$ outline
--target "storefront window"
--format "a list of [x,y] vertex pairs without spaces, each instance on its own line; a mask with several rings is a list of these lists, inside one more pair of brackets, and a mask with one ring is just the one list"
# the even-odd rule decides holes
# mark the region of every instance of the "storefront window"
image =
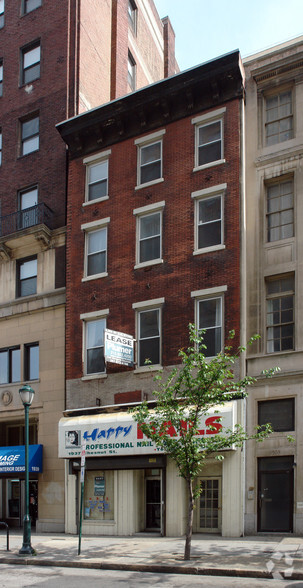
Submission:
[[84,520],[94,520],[99,521],[114,520],[114,471],[87,471],[85,475],[84,494]]

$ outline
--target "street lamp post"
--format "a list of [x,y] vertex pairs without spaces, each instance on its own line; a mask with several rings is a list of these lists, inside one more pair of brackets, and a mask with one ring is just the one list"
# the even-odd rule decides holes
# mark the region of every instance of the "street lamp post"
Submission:
[[19,392],[25,411],[25,512],[23,522],[23,543],[22,547],[19,551],[19,554],[24,555],[31,555],[36,552],[31,545],[31,519],[29,513],[29,408],[33,400],[35,392],[29,385],[23,385]]

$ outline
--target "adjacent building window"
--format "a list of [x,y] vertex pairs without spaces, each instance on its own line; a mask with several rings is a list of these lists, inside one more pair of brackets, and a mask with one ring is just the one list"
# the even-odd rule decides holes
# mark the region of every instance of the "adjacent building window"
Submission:
[[4,24],[4,0],[0,0],[0,28],[3,28]]
[[294,276],[287,276],[268,280],[266,285],[267,291],[267,352],[270,353],[282,351],[286,351],[294,349]]
[[39,378],[39,343],[32,343],[30,344],[26,344],[24,348],[24,378],[26,381],[35,380]]
[[20,297],[36,294],[37,290],[37,257],[24,260],[17,261],[17,296]]
[[157,182],[162,180],[162,138],[165,130],[153,134],[145,138],[136,139],[135,143],[138,147],[138,169],[137,186],[148,184],[151,182]]
[[39,149],[39,115],[31,118],[21,121],[21,155],[26,155],[30,153]]
[[83,280],[99,277],[107,275],[107,226],[110,221],[109,217],[99,221],[95,221],[81,225],[81,229],[85,231],[85,259],[84,276]]
[[4,96],[3,95],[3,62],[4,61],[0,60],[0,97]]
[[34,10],[42,5],[42,0],[23,0],[23,14],[26,14]]
[[27,84],[39,78],[40,76],[40,57],[41,53],[40,48],[40,42],[37,42],[21,50],[22,57],[21,80],[21,84]]
[[13,347],[0,350],[0,384],[5,384],[17,382],[20,382],[21,378],[20,365],[20,346],[16,347]]
[[163,209],[165,205],[165,201],[163,201],[153,205],[140,208],[134,210],[134,213],[137,217],[137,224],[136,267],[162,262],[162,219]]
[[150,365],[161,365],[161,333],[162,307],[164,303],[164,298],[143,302],[133,304],[133,309],[135,309],[137,313],[137,363],[138,367],[142,367]]
[[129,0],[128,3],[128,17],[129,25],[134,34],[136,34],[137,30],[137,7],[134,1],[133,0]]
[[198,329],[200,333],[204,329],[203,337],[206,348],[202,350],[206,357],[215,357],[222,349],[222,334],[223,330],[222,311],[222,296],[216,296],[218,297],[205,298],[197,301],[197,307]]
[[129,51],[128,53],[128,83],[131,90],[134,91],[136,88],[136,63],[131,53]]
[[222,184],[209,189],[205,189],[192,193],[192,197],[195,201],[195,254],[211,250],[215,250],[224,247],[224,225],[223,221],[224,217],[224,193],[226,189],[226,184]]
[[85,506],[84,511],[84,520],[101,521],[113,521],[115,517],[115,499],[115,470],[94,470],[85,472],[84,497],[84,502]]
[[104,347],[104,330],[106,327],[106,318],[98,318],[100,319],[85,321],[85,372],[87,375],[91,375],[105,372]]
[[258,425],[262,426],[263,425],[270,424],[275,432],[295,431],[295,398],[285,398],[283,399],[278,399],[262,401],[258,402]]
[[82,161],[86,166],[86,195],[85,200],[88,202],[99,200],[103,200],[108,198],[108,155],[112,152],[108,150],[97,156],[88,157]]
[[288,180],[276,182],[267,186],[267,239],[269,243],[278,240],[290,238],[294,236],[294,188],[292,179],[288,179]]
[[293,121],[292,90],[286,90],[278,94],[267,96],[265,99],[265,140],[267,147],[293,138]]
[[34,187],[19,192],[19,228],[26,228],[31,226],[35,226],[38,222],[38,212],[37,208],[38,200],[38,187]]

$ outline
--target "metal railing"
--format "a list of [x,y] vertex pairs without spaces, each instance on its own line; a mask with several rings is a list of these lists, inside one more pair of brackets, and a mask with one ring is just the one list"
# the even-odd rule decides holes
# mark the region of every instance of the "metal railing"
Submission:
[[5,522],[0,521],[0,526],[4,526],[6,527],[7,541],[7,551],[9,551],[9,527],[7,523]]
[[8,235],[40,224],[44,224],[52,229],[53,213],[49,207],[42,202],[34,206],[0,217],[0,237]]

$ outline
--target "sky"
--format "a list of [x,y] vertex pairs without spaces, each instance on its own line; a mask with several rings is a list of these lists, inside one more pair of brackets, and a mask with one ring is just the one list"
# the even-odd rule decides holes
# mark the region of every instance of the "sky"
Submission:
[[239,48],[242,58],[298,36],[303,35],[303,0],[184,0],[153,0],[161,18],[169,16],[176,35],[176,57],[181,71],[218,57]]

